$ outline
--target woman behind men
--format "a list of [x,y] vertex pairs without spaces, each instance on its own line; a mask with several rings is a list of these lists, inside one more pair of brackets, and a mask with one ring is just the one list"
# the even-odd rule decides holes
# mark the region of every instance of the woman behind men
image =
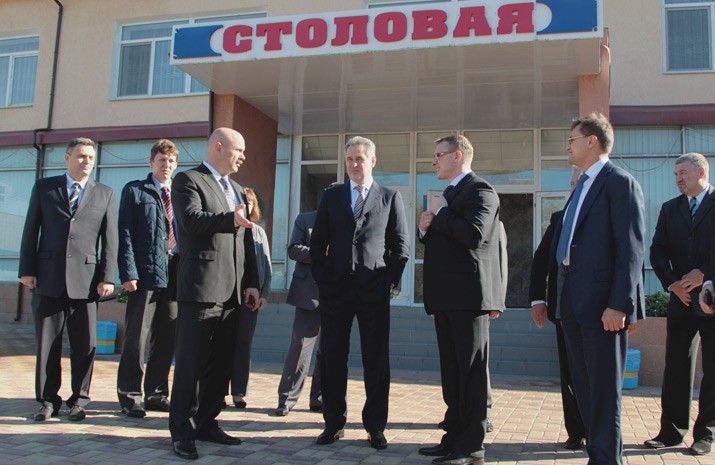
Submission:
[[263,228],[257,224],[261,217],[261,212],[256,194],[252,188],[246,187],[244,190],[247,198],[249,218],[254,224],[253,228],[245,232],[252,232],[255,246],[258,269],[260,298],[256,311],[252,311],[243,304],[239,312],[238,331],[235,348],[231,378],[231,393],[235,408],[243,408],[247,406],[245,399],[250,371],[250,357],[253,337],[256,325],[258,312],[267,306],[267,299],[270,292],[272,272],[268,238]]

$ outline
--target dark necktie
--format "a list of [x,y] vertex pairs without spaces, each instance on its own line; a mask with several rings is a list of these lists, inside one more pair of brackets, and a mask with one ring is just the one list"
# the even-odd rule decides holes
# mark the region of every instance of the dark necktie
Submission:
[[690,213],[691,219],[694,218],[695,215],[697,210],[698,205],[697,201],[695,197],[691,197],[693,198],[690,198]]
[[224,191],[224,194],[228,203],[229,207],[231,211],[235,210],[236,206],[233,192],[230,188],[228,182],[225,177],[221,177],[219,181]]
[[576,211],[583,188],[584,183],[588,179],[588,175],[582,173],[575,188],[570,202],[567,209],[558,244],[556,258],[559,265],[563,263],[563,261],[567,254],[567,250],[570,240],[571,233],[575,219]]
[[70,192],[69,203],[71,214],[74,215],[77,210],[79,201],[80,184],[76,182],[72,185]]
[[354,219],[356,223],[361,216],[364,205],[365,200],[363,194],[364,186],[360,185],[357,185],[353,188],[357,191],[358,195],[354,205],[353,210]]
[[163,187],[161,195],[162,201],[165,211],[166,216],[168,223],[169,234],[168,235],[168,251],[172,251],[176,247],[177,243],[174,228],[174,216],[168,187]]
[[443,197],[446,199],[453,191],[455,187],[456,186],[450,185],[448,185],[445,189],[443,193]]

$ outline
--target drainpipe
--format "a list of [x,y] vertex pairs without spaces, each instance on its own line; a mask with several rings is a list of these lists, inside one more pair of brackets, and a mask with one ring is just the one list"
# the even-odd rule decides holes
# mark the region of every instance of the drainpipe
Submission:
[[[63,4],[58,0],[53,0],[58,7],[55,42],[53,56],[53,61],[51,79],[51,84],[46,128],[38,128],[33,130],[33,146],[37,151],[36,174],[36,180],[39,179],[44,159],[44,149],[38,142],[38,136],[39,132],[45,132],[51,130],[54,107],[56,80],[57,74],[58,54],[60,41],[62,20],[63,16]],[[17,304],[15,321],[20,321],[22,314],[22,307],[23,285],[19,283]]]
[[207,137],[211,137],[210,136],[213,131],[213,121],[214,99],[215,95],[213,91],[210,91],[209,94],[208,127],[208,132]]

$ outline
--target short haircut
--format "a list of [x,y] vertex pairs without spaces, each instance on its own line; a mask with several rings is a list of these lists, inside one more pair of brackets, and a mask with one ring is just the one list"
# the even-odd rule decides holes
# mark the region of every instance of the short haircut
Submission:
[[690,152],[680,156],[676,159],[675,164],[676,165],[683,163],[688,162],[692,164],[697,168],[703,168],[707,176],[709,169],[709,164],[706,157],[699,153],[694,152]]
[[245,187],[244,190],[248,202],[252,204],[251,212],[248,217],[252,222],[256,222],[260,220],[262,215],[257,196],[254,190],[249,187]]
[[599,112],[593,112],[587,116],[576,119],[571,125],[571,130],[578,126],[581,133],[585,136],[595,135],[600,143],[601,147],[606,153],[610,153],[613,147],[614,139],[614,135],[612,126],[606,117]]
[[465,136],[461,135],[451,135],[449,136],[441,137],[434,142],[437,144],[444,142],[450,146],[450,150],[454,151],[459,150],[461,151],[466,162],[471,163],[473,159],[474,153],[473,147],[470,141]]
[[83,137],[77,137],[79,138],[74,138],[69,141],[66,151],[66,153],[70,153],[74,147],[81,145],[84,146],[88,146],[95,147],[95,142],[91,139]]
[[159,139],[152,145],[151,151],[150,160],[154,160],[155,156],[159,153],[167,155],[174,155],[177,159],[179,154],[178,150],[176,146],[171,140],[165,139]]
[[345,151],[347,151],[351,146],[356,145],[361,145],[365,147],[367,154],[369,158],[374,158],[376,155],[376,147],[373,141],[367,138],[359,136],[354,136],[347,141],[345,145]]

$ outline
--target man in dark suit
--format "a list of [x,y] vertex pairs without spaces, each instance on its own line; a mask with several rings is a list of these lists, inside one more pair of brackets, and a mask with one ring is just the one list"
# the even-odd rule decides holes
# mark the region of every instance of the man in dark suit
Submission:
[[409,253],[406,220],[400,192],[379,185],[371,175],[376,162],[375,144],[370,140],[362,137],[353,137],[346,143],[345,150],[346,169],[351,182],[329,188],[324,192],[317,213],[310,248],[313,275],[319,287],[322,334],[320,348],[322,352],[321,379],[325,428],[316,441],[320,445],[329,444],[342,437],[347,414],[346,397],[350,335],[353,320],[356,316],[359,324],[366,396],[362,419],[371,447],[382,450],[388,446],[383,432],[387,421],[390,380],[389,357],[390,292],[399,284]]
[[637,319],[643,317],[644,304],[642,271],[644,254],[644,201],[641,187],[632,176],[609,161],[609,153],[613,145],[613,130],[607,119],[598,112],[572,122],[568,143],[569,163],[577,166],[582,173],[565,209],[563,222],[556,224],[550,252],[549,281],[557,280],[556,317],[561,319],[574,389],[586,431],[586,445],[590,464],[621,465],[623,447],[620,423],[622,385],[629,331],[635,330]]
[[491,185],[470,170],[474,152],[470,141],[462,136],[447,136],[437,140],[433,163],[437,177],[450,182],[443,196],[430,199],[429,209],[421,214],[419,225],[419,239],[425,244],[423,291],[426,312],[434,318],[440,356],[442,391],[447,408],[444,424],[445,433],[437,446],[420,448],[419,454],[438,457],[431,463],[454,465],[483,464],[485,451],[483,445],[487,423],[489,319],[496,318],[505,307],[500,260],[500,246],[499,198]]
[[[170,198],[171,178],[177,166],[178,151],[174,143],[167,139],[160,139],[151,147],[149,163],[152,170],[146,179],[129,182],[123,189],[119,208],[119,229],[120,239],[118,260],[120,279],[128,295],[125,318],[125,329],[123,346],[117,374],[117,391],[122,413],[130,417],[143,418],[146,414],[145,410],[169,411],[169,390],[168,377],[174,353],[174,346],[177,310],[176,297],[176,270],[179,258],[176,225]],[[142,380],[144,376],[145,404],[142,408]],[[145,349],[148,342],[149,348],[145,377]]]
[[[285,416],[296,404],[301,394],[310,366],[314,346],[320,330],[320,314],[318,310],[319,291],[310,269],[310,240],[316,217],[316,210],[299,214],[295,220],[288,251],[289,256],[296,264],[286,301],[296,307],[291,339],[278,389],[278,406],[275,412],[277,416]],[[319,349],[311,385],[309,407],[311,411],[322,412],[322,404],[320,368],[322,354]]]
[[[538,328],[543,328],[546,319],[554,323],[556,331],[560,373],[560,385],[565,427],[569,437],[563,445],[564,449],[575,450],[581,449],[584,445],[585,429],[578,407],[571,378],[563,332],[560,322],[556,315],[557,289],[557,283],[553,280],[546,281],[549,271],[549,252],[556,225],[563,222],[563,210],[552,214],[549,225],[543,237],[534,254],[531,269],[529,294],[532,310],[532,318]],[[576,185],[581,172],[579,168],[575,167],[572,171],[571,186],[572,192]]]
[[63,330],[66,324],[71,350],[71,378],[72,394],[66,402],[70,408],[69,419],[77,422],[86,418],[85,409],[90,401],[89,392],[96,347],[97,299],[113,293],[117,250],[116,199],[112,189],[89,178],[95,162],[94,142],[86,137],[70,140],[65,155],[67,174],[38,180],[32,191],[21,244],[19,274],[22,284],[33,290],[32,305],[37,342],[36,397],[41,406],[33,418],[40,422],[58,415],[62,400],[58,393],[61,383],[61,358]]
[[175,355],[176,359],[169,423],[175,455],[189,459],[199,458],[194,441],[198,439],[229,445],[240,444],[240,439],[230,436],[220,428],[216,419],[221,410],[228,385],[237,328],[237,309],[242,303],[254,309],[259,301],[256,257],[252,234],[245,230],[253,225],[247,218],[246,199],[242,187],[228,177],[237,171],[244,161],[245,142],[240,133],[228,128],[218,128],[209,136],[207,160],[197,167],[178,174],[172,183],[172,202],[177,221],[182,255],[178,268],[177,287],[178,312]]
[[659,433],[652,439],[645,441],[646,446],[656,449],[680,444],[689,428],[691,400],[699,337],[702,344],[703,377],[700,389],[699,413],[693,428],[694,441],[690,449],[693,455],[709,454],[715,433],[715,318],[704,316],[697,299],[710,260],[715,210],[715,189],[709,185],[709,166],[706,158],[698,153],[687,153],[675,161],[675,177],[677,186],[682,194],[664,203],[660,212],[650,251],[651,264],[663,287],[671,294],[668,308],[666,350],[661,399],[662,410]]

